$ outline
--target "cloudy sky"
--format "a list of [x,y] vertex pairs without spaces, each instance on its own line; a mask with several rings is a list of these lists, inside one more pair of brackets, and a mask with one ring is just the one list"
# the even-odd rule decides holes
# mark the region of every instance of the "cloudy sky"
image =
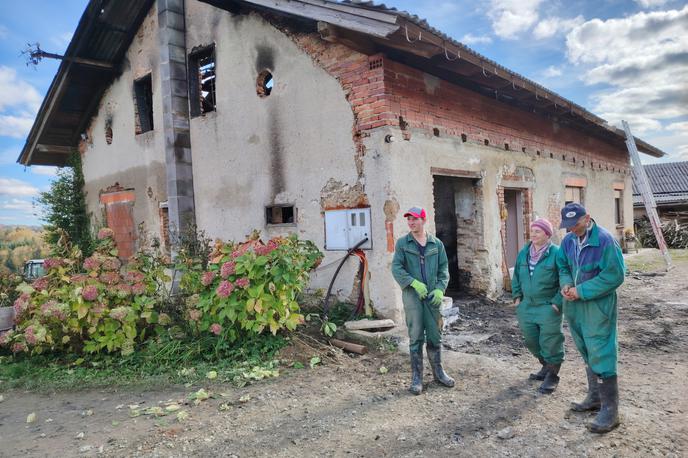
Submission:
[[[405,10],[424,18],[432,25],[490,58],[577,103],[614,124],[627,120],[635,134],[668,153],[664,161],[688,160],[688,2],[671,0],[487,0],[480,2],[464,0],[384,0],[385,4]],[[40,191],[48,189],[55,170],[49,167],[22,167],[15,163],[40,104],[57,69],[56,61],[44,61],[37,68],[27,67],[21,53],[28,43],[40,42],[42,49],[60,53],[64,51],[87,2],[83,0],[25,0],[21,2],[0,1],[0,224],[41,224],[32,202]],[[644,155],[643,159],[646,163],[657,161]]]

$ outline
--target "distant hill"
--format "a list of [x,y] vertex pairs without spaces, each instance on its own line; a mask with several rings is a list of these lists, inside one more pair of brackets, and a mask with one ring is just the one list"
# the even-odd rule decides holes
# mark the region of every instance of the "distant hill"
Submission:
[[29,259],[43,258],[47,256],[49,251],[47,246],[43,239],[43,228],[39,226],[20,226],[0,225],[0,272],[21,272],[24,262]]

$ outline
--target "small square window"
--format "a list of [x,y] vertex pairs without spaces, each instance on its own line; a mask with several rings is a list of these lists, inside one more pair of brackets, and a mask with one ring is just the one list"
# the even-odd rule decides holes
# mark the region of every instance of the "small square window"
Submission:
[[283,224],[295,224],[295,210],[294,206],[267,206],[266,209],[266,222],[268,225]]

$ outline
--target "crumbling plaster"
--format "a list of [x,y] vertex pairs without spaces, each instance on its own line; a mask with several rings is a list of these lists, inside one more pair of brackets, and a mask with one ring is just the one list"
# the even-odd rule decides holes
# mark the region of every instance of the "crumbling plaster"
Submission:
[[[136,196],[133,214],[135,224],[143,223],[148,232],[159,235],[159,203],[166,201],[165,162],[160,127],[162,123],[162,102],[160,98],[160,81],[158,71],[157,10],[154,6],[143,21],[126,55],[121,74],[106,91],[101,100],[97,114],[92,120],[87,134],[86,147],[82,159],[88,210],[93,214],[98,224],[105,224],[99,198],[100,192],[117,183],[125,189],[132,188]],[[154,130],[135,136],[135,111],[133,89],[134,80],[144,76],[152,72]],[[112,129],[112,144],[106,143],[106,128],[109,124]]]

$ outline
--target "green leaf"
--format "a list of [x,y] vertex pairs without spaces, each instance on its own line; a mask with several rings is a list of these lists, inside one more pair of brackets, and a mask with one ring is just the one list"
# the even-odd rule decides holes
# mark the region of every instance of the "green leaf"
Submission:
[[310,360],[310,366],[311,368],[315,368],[317,365],[321,363],[321,358],[318,356],[313,356]]

